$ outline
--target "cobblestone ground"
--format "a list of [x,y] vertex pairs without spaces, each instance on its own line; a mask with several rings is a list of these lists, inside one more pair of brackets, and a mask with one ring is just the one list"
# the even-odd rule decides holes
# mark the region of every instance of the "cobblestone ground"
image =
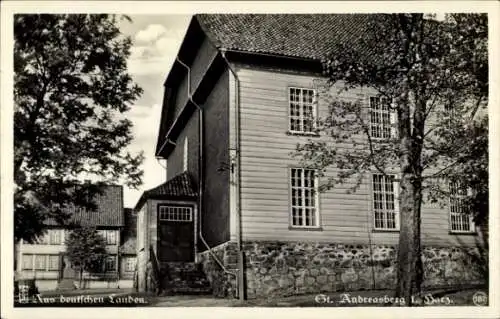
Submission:
[[[379,291],[364,291],[345,293],[315,294],[264,299],[254,299],[241,302],[239,300],[214,298],[209,296],[178,296],[156,297],[151,303],[152,306],[161,307],[361,307],[402,306],[401,302],[391,299],[393,292],[388,290],[381,290]],[[416,298],[415,301],[419,301],[425,306],[486,306],[488,290],[479,288],[460,290],[435,290],[424,293],[421,299]]]

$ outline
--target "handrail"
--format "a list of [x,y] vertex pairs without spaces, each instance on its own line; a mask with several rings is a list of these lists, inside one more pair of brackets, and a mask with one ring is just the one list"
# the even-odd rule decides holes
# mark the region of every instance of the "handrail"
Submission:
[[150,245],[149,249],[150,251],[150,258],[148,258],[152,261],[153,275],[155,277],[154,280],[156,283],[156,287],[159,291],[160,293],[162,286],[162,281],[160,277],[160,269],[159,262],[152,246]]
[[218,258],[215,254],[212,249],[204,239],[205,238],[201,237],[200,238],[202,242],[205,246],[209,252],[211,256],[215,259],[216,263],[220,266],[225,273],[232,275],[236,277],[237,277],[237,273],[235,272],[229,271]]

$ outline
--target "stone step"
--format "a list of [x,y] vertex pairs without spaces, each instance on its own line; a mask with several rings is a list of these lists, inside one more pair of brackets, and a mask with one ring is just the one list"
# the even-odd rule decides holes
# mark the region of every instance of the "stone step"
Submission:
[[175,287],[168,289],[168,288],[164,290],[163,294],[166,295],[212,295],[212,288],[210,287],[197,287],[199,288],[191,287]]
[[202,269],[200,264],[189,262],[171,262],[167,263],[162,263],[160,272],[162,275],[162,281],[165,293],[170,295],[175,294],[212,294],[212,289],[210,283]]

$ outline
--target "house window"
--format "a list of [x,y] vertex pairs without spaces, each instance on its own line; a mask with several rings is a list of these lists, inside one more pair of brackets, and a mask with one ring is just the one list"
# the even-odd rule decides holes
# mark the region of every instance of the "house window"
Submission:
[[389,110],[389,105],[386,100],[378,97],[370,97],[369,104],[370,102],[370,136],[373,138],[387,139],[395,135],[395,131],[393,125],[395,122],[395,114]]
[[35,255],[35,270],[46,270],[46,255]]
[[105,233],[107,233],[106,239],[106,243],[109,245],[115,245],[117,241],[117,236],[116,231],[112,230],[109,230]]
[[40,254],[36,255],[28,254],[23,254],[22,259],[22,266],[23,270],[31,270],[44,271],[59,270],[59,255],[54,255]]
[[125,271],[127,272],[131,272],[135,271],[136,259],[135,257],[126,257],[125,260]]
[[188,139],[187,136],[184,140],[183,158],[183,171],[187,171],[188,169]]
[[317,114],[315,97],[317,93],[312,89],[291,87],[289,90],[289,128],[291,132],[308,133],[312,133],[315,128],[315,122]]
[[472,232],[474,228],[472,217],[467,211],[464,201],[467,194],[467,188],[457,182],[450,182],[449,184],[450,196],[449,200],[450,204],[450,223],[452,232]]
[[192,221],[192,208],[190,207],[176,206],[165,206],[161,205],[163,206],[159,206],[159,219],[162,221]]
[[48,231],[49,233],[49,240],[50,244],[54,245],[58,245],[62,244],[62,230],[58,229],[52,229]]
[[106,258],[105,263],[105,271],[116,271],[116,256],[110,256]]
[[117,241],[117,235],[115,230],[98,230],[98,234],[104,239],[107,245],[115,245]]
[[28,254],[23,254],[22,257],[22,269],[27,270],[33,270],[33,267],[34,255]]
[[291,175],[290,183],[291,191],[291,224],[295,227],[319,227],[318,193],[318,184],[315,170],[299,168],[291,168]]
[[399,230],[399,213],[397,197],[398,186],[394,179],[396,179],[394,175],[373,174],[372,178],[373,188],[373,200],[374,222],[374,228],[378,230]]
[[57,255],[48,255],[48,266],[49,270],[58,270],[59,268],[59,256]]

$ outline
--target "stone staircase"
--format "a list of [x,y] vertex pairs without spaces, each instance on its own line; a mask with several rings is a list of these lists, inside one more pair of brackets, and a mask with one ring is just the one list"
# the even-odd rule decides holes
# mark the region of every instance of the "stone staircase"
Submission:
[[202,264],[191,262],[162,262],[160,265],[160,275],[162,282],[163,294],[170,295],[208,295],[212,294],[212,289],[210,283],[202,269]]

